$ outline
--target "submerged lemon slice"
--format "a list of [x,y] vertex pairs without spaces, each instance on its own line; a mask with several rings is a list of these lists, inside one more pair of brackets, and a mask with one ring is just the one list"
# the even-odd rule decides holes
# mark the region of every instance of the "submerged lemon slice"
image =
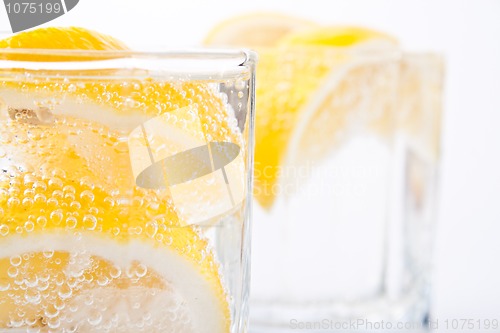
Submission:
[[[285,178],[296,173],[303,164],[317,162],[329,154],[345,137],[353,120],[360,116],[361,110],[366,109],[364,117],[372,117],[372,126],[386,132],[390,116],[388,112],[391,96],[385,91],[390,87],[377,84],[388,68],[375,59],[368,61],[357,57],[356,50],[375,52],[395,50],[397,42],[389,35],[366,28],[338,26],[324,27],[311,25],[295,30],[289,30],[268,42],[267,37],[241,28],[242,23],[236,17],[221,24],[226,31],[245,36],[242,40],[260,39],[247,46],[267,46],[259,49],[259,61],[257,69],[256,102],[256,114],[255,186],[254,196],[264,208],[271,208],[277,197],[292,194],[300,184],[296,184],[293,175],[290,184]],[[207,41],[217,45],[232,44],[231,39],[215,41],[209,37]],[[248,18],[256,24],[269,16],[254,15]],[[369,107],[362,103],[369,98],[373,98]],[[210,35],[217,34],[218,27]],[[367,91],[372,96],[363,96]]]
[[[137,188],[130,198],[114,196],[101,187],[82,181],[64,181],[57,177],[44,174],[11,171],[10,176],[4,176],[1,183],[2,197],[0,204],[2,211],[0,263],[0,326],[5,327],[47,327],[55,331],[70,330],[75,326],[78,330],[103,331],[108,328],[126,330],[138,329],[144,326],[153,332],[181,330],[187,332],[228,332],[229,321],[226,295],[220,280],[218,265],[204,238],[193,227],[181,227],[175,211],[160,197]],[[44,166],[51,175],[62,170]]]
[[[128,330],[154,332],[174,331],[191,332],[229,332],[231,321],[227,294],[223,284],[218,262],[205,237],[197,227],[185,226],[168,192],[143,189],[134,186],[126,135],[146,119],[188,106],[197,110],[206,136],[214,140],[243,144],[239,129],[228,121],[227,109],[215,90],[206,84],[189,82],[176,84],[151,80],[121,80],[101,79],[85,81],[75,79],[18,81],[5,78],[0,83],[1,114],[0,197],[0,328],[43,328],[52,331],[91,331]],[[71,49],[124,49],[123,44],[107,36],[77,28],[49,28],[20,34],[0,43],[2,47],[36,48],[52,42],[48,47]],[[44,56],[34,55],[28,59],[15,60],[45,61]],[[184,132],[200,135],[187,128]]]

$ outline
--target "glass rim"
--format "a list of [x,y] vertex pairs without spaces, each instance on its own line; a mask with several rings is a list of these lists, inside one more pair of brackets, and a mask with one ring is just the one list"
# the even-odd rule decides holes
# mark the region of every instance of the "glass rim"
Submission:
[[366,47],[362,45],[342,46],[312,45],[282,45],[280,46],[255,48],[255,50],[259,55],[271,53],[280,54],[296,54],[313,55],[317,52],[323,52],[326,54],[351,56],[355,58],[367,59],[371,59],[375,58],[383,60],[399,60],[410,57],[415,58],[446,58],[441,52],[432,50],[409,50],[405,49],[401,46],[389,48],[373,46],[375,47]]
[[[44,77],[58,71],[68,71],[69,76],[85,76],[84,71],[116,69],[130,70],[132,76],[139,76],[142,69],[142,76],[153,77],[168,77],[172,78],[187,77],[191,79],[228,80],[250,75],[257,60],[257,53],[249,49],[239,48],[213,48],[200,47],[179,49],[168,48],[145,50],[87,50],[65,49],[47,49],[39,48],[35,49],[19,48],[0,48],[0,74],[9,76],[9,69],[22,69],[40,72]],[[46,61],[33,60],[37,56],[51,59]]]

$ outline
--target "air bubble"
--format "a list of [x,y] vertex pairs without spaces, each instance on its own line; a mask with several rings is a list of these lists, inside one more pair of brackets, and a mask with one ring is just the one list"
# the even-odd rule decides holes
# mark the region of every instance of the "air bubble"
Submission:
[[41,300],[41,295],[39,291],[35,289],[27,289],[25,293],[25,298],[28,303],[33,304],[39,304]]
[[57,168],[53,168],[50,173],[53,177],[61,179],[65,179],[66,177],[66,171],[62,170],[64,169]]
[[63,284],[58,292],[59,297],[62,299],[68,299],[72,294],[72,289],[68,286],[65,284]]
[[49,283],[48,281],[39,281],[37,286],[37,290],[42,291],[42,292],[48,289]]
[[4,202],[9,196],[9,191],[8,193],[7,189],[1,188],[0,191],[0,202]]
[[146,235],[151,238],[154,238],[156,234],[158,231],[158,224],[155,222],[148,222],[147,224],[146,222],[145,231]]
[[50,275],[50,274],[44,272],[40,272],[38,275],[38,277],[39,281],[46,282],[48,282],[51,276]]
[[172,236],[167,236],[164,241],[166,245],[170,245],[169,246],[173,244],[173,240]]
[[50,207],[54,208],[59,206],[59,203],[57,199],[53,198],[49,198],[47,201],[47,205],[52,206]]
[[88,188],[92,190],[94,189],[95,185],[93,181],[90,177],[86,176],[80,179],[80,185],[82,185],[84,187]]
[[72,201],[70,205],[70,209],[71,208],[75,211],[77,211],[81,209],[81,205],[80,202],[76,201]]
[[42,228],[45,228],[47,223],[47,218],[44,216],[39,216],[37,219],[36,223]]
[[72,229],[76,228],[77,224],[77,219],[75,217],[71,216],[66,218],[66,227],[70,229]]
[[95,326],[99,325],[101,323],[102,319],[102,315],[99,311],[95,310],[89,315],[89,316],[87,320],[90,325]]
[[142,232],[142,228],[140,227],[129,227],[128,229],[128,233],[131,235],[140,235]]
[[74,187],[70,185],[66,185],[65,187],[64,185],[63,191],[66,195],[68,193],[75,194],[76,192],[76,191]]
[[18,269],[16,267],[12,266],[10,266],[7,271],[7,275],[11,278],[13,278],[17,277],[18,273]]
[[89,204],[93,202],[94,200],[94,194],[89,190],[84,190],[80,195],[80,197],[84,203]]
[[246,81],[242,80],[237,80],[234,85],[237,90],[242,90],[246,88]]
[[48,327],[52,329],[58,329],[60,326],[60,321],[57,317],[55,318],[51,318],[46,320],[47,324]]
[[147,267],[145,265],[141,264],[139,264],[136,268],[136,276],[140,278],[144,277],[147,273]]
[[94,297],[94,295],[86,295],[83,300],[84,304],[89,306],[94,304],[95,302],[96,300],[97,302],[97,297]]
[[24,177],[24,186],[28,187],[29,186],[34,186],[32,185],[36,182],[36,178],[31,174],[26,174]]
[[19,256],[14,256],[10,258],[10,264],[15,267],[19,266],[22,262],[22,258]]
[[11,197],[7,202],[8,207],[12,209],[13,209],[17,206],[19,206],[20,202],[20,200],[16,197]]
[[62,210],[59,209],[54,211],[50,214],[50,218],[51,222],[55,224],[55,225],[59,225],[63,218],[63,215]]
[[54,177],[55,178],[51,178],[48,182],[49,187],[53,189],[60,189],[62,188],[64,183],[63,182],[60,178]]
[[[9,326],[16,328],[20,327],[24,325],[24,320],[22,319],[17,319],[11,318],[9,324]],[[18,317],[22,317],[21,318],[24,316],[24,312],[21,316],[18,312]]]
[[44,257],[48,259],[52,258],[55,252],[53,251],[55,250],[47,250],[42,252]]
[[59,299],[56,299],[53,304],[54,308],[60,311],[64,309],[66,305],[65,302]]
[[105,286],[109,283],[109,279],[105,276],[99,276],[96,281],[98,285],[103,287]]
[[22,202],[22,205],[26,208],[28,209],[33,206],[34,202],[32,198],[26,197],[25,197]]
[[110,268],[109,273],[111,278],[116,279],[120,277],[122,272],[121,273],[121,268],[117,266],[114,266]]
[[136,102],[131,98],[126,98],[124,102],[124,106],[128,108],[134,108],[136,106]]
[[87,214],[87,215],[84,216],[83,221],[84,228],[85,228],[92,231],[95,230],[97,224],[97,220],[95,216]]
[[62,199],[64,195],[63,191],[59,190],[56,190],[52,192],[52,197],[58,199]]
[[45,192],[47,190],[47,186],[44,182],[40,181],[37,181],[33,183],[32,187],[35,191],[36,192]]
[[59,315],[59,310],[55,308],[56,307],[52,304],[51,304],[49,305],[48,305],[44,312],[45,317],[50,318],[54,318]]
[[9,290],[10,288],[10,283],[5,283],[2,281],[0,281],[0,292],[4,292]]
[[40,204],[42,204],[46,202],[46,200],[47,200],[45,195],[40,193],[38,194],[36,194],[34,198],[35,203]]
[[34,226],[33,222],[29,221],[27,221],[26,223],[25,221],[24,227],[27,232],[32,232],[34,230]]
[[25,274],[24,278],[24,282],[27,287],[32,288],[36,287],[38,284],[38,278],[36,274],[31,272],[32,273],[29,273]]

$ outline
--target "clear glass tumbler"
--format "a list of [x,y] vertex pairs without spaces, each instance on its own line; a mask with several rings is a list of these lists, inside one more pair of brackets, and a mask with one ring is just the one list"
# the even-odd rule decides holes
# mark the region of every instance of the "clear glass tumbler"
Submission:
[[0,331],[5,332],[171,332],[241,333],[247,331],[250,209],[252,194],[254,54],[246,51],[213,52],[208,50],[174,52],[84,51],[0,49]]
[[[399,50],[320,47],[290,48],[262,50],[258,69],[255,172],[255,198],[258,203],[254,209],[251,319],[255,327],[278,327],[292,329],[316,329],[345,330],[350,319],[361,325],[368,320],[404,321],[423,324],[428,319],[429,304],[429,269],[435,208],[436,180],[439,156],[442,80],[442,62],[439,56],[422,54],[402,54]],[[356,329],[370,329],[360,326]]]

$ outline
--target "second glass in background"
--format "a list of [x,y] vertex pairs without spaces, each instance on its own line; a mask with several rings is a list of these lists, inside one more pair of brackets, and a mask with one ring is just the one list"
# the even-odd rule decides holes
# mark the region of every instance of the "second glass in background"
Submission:
[[[254,211],[251,317],[254,326],[292,328],[293,323],[351,319],[396,320],[419,323],[425,322],[429,315],[429,279],[435,204],[441,117],[442,61],[438,56],[427,54],[406,54],[336,48],[292,49],[275,50],[261,52],[257,90],[257,131],[267,128],[265,136],[258,132],[255,171],[256,185],[254,194],[257,200]],[[282,156],[272,157],[273,144],[286,147]],[[266,114],[274,113],[274,124],[267,123]]]

